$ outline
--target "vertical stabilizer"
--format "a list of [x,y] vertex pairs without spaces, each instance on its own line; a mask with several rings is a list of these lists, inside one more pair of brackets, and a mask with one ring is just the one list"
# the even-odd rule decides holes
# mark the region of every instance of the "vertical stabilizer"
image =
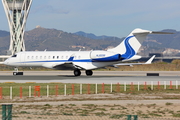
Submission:
[[142,42],[147,38],[145,37],[149,34],[153,32],[151,31],[145,30],[137,28],[138,29],[133,30],[118,46],[114,48],[107,50],[110,51],[115,52],[121,54],[124,59],[128,59],[132,57],[137,54],[138,51],[141,46]]

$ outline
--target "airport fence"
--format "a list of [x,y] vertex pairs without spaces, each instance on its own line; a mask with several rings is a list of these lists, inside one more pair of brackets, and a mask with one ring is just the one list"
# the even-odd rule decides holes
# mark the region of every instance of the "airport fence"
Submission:
[[[148,82],[127,82],[112,84],[114,83],[106,84],[105,83],[99,84],[75,84],[53,83],[23,83],[25,84],[19,83],[0,83],[0,101],[7,101],[7,102],[11,101],[12,103],[17,101],[18,103],[14,104],[12,108],[12,120],[27,120],[31,119],[36,120],[44,120],[48,119],[55,120],[55,119],[64,120],[68,119],[71,120],[112,120],[117,119],[122,120],[134,120],[134,116],[130,119],[128,119],[127,113],[123,113],[119,112],[115,114],[106,113],[108,112],[102,108],[96,108],[96,113],[95,110],[94,105],[87,105],[89,106],[83,105],[84,109],[74,108],[72,110],[72,106],[77,106],[73,104],[70,104],[67,106],[60,104],[56,106],[53,106],[49,104],[45,104],[41,105],[33,106],[30,104],[25,106],[20,103],[25,102],[30,99],[30,102],[38,102],[38,100],[44,100],[47,98],[53,98],[52,101],[56,100],[54,98],[59,97],[63,98],[64,95],[64,100],[66,100],[66,96],[86,95],[87,96],[93,94],[104,94],[133,93],[146,93],[157,92],[161,91],[169,93],[171,92],[175,93],[179,93],[180,91],[179,81],[152,81]],[[176,117],[172,117],[168,118],[163,116],[159,117],[157,113],[156,114],[142,117],[144,115],[140,115],[137,120],[180,120],[180,114],[176,114]],[[3,117],[2,108],[0,108],[0,118]],[[88,111],[86,107],[92,108]],[[6,112],[6,116],[7,114],[10,112]],[[113,107],[109,109],[114,109]],[[5,118],[1,120],[6,120]],[[59,109],[63,107],[63,109]]]
[[53,83],[46,83],[48,84],[42,83],[0,83],[0,100],[5,100],[7,99],[12,100],[18,98],[22,99],[22,98],[51,97],[66,96],[70,95],[97,94],[106,94],[125,93],[145,93],[153,91],[158,91],[171,92],[178,93],[179,91],[179,81],[153,81],[149,82],[128,82],[112,84],[113,83],[107,84],[103,84],[105,83],[99,84],[73,84]]

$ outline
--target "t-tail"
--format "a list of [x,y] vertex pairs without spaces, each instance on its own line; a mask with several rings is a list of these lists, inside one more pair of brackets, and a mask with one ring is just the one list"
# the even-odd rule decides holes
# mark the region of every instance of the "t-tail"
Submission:
[[141,56],[137,55],[136,55],[138,51],[141,46],[143,41],[145,40],[147,35],[150,34],[171,34],[173,33],[161,32],[157,32],[146,30],[140,29],[138,28],[134,30],[116,47],[111,49],[106,50],[109,51],[121,54],[121,57],[123,61],[129,60],[133,60],[141,58]]

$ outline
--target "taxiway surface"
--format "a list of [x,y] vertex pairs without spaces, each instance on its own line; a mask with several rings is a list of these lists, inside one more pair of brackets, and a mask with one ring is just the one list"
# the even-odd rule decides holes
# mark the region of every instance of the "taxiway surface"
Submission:
[[[82,70],[82,75],[78,77],[76,77],[74,76],[72,71],[24,71],[24,75],[22,76],[14,76],[12,75],[12,71],[1,71],[0,74],[0,81],[1,83],[8,82],[24,83],[28,82],[45,83],[52,83],[56,82],[65,83],[89,83],[93,84],[97,83],[99,84],[103,83],[108,84],[124,83],[129,84],[132,82],[135,84],[139,83],[142,84],[145,82],[147,82],[147,84],[151,84],[153,82],[155,83],[159,81],[164,83],[166,81],[173,81],[173,84],[176,84],[178,80],[179,84],[180,82],[180,72],[178,71],[147,71],[149,72],[145,71],[94,71],[94,72],[93,76],[86,76],[84,72]],[[147,73],[159,73],[160,76],[146,76]]]

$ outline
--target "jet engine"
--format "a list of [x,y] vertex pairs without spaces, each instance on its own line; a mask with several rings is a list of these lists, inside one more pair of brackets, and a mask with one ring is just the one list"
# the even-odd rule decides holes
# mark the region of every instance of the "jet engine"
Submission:
[[121,55],[117,53],[106,51],[91,51],[90,54],[90,59],[91,57],[92,61],[101,62],[110,62],[113,61],[111,62],[116,61],[120,61],[121,59]]

